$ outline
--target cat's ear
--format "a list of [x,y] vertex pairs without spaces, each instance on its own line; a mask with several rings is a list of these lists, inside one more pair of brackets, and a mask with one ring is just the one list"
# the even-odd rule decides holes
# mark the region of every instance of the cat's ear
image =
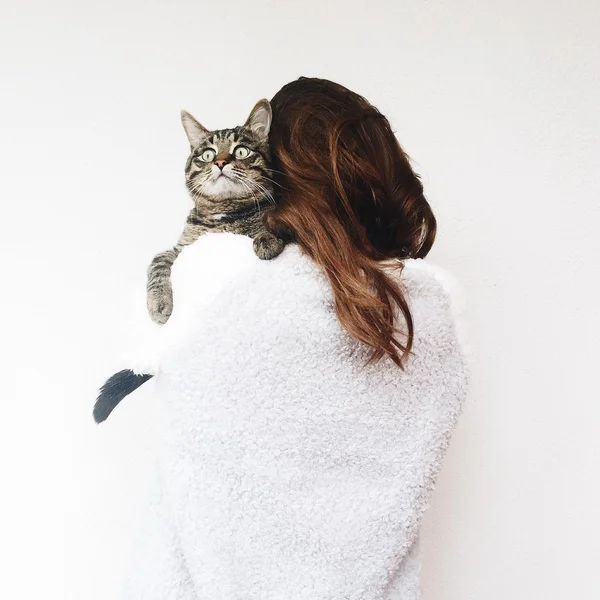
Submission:
[[191,114],[184,110],[181,110],[181,120],[189,142],[192,148],[196,148],[199,144],[201,140],[208,136],[210,132],[197,121]]
[[271,106],[268,100],[262,98],[253,108],[244,126],[245,127],[251,129],[259,138],[267,140],[271,124],[272,116]]

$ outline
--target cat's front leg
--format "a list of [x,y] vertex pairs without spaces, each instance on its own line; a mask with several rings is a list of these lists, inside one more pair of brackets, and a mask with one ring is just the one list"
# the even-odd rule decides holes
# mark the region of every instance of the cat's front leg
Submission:
[[257,234],[253,239],[253,246],[255,254],[261,259],[266,260],[270,260],[278,256],[283,250],[286,244],[280,239],[273,234],[265,230]]
[[157,254],[148,268],[147,275],[147,307],[150,317],[155,323],[162,324],[166,323],[171,315],[173,310],[173,293],[171,283],[171,268],[179,252],[175,248],[171,250]]

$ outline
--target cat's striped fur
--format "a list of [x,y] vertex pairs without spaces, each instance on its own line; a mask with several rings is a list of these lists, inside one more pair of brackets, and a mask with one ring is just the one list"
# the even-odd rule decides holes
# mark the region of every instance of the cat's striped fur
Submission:
[[187,112],[182,110],[182,122],[192,149],[185,166],[186,185],[195,206],[189,214],[182,234],[174,247],[157,255],[148,268],[147,289],[147,307],[152,320],[161,324],[167,321],[173,309],[173,296],[171,284],[171,268],[181,250],[206,232],[231,232],[251,236],[257,256],[262,259],[273,259],[283,250],[285,243],[267,230],[263,224],[262,218],[264,211],[274,204],[273,176],[270,167],[270,155],[268,143],[268,134],[271,122],[271,109],[268,101],[263,99],[256,104],[244,125],[229,129],[209,131]]
[[[181,250],[206,232],[234,232],[252,237],[256,254],[263,259],[275,258],[284,248],[285,242],[267,231],[262,222],[264,211],[274,204],[274,192],[268,141],[268,136],[271,120],[271,109],[267,100],[261,100],[256,104],[244,125],[231,129],[208,131],[187,112],[182,111],[182,122],[192,149],[185,166],[186,185],[195,205],[186,219],[185,227],[176,245],[155,257],[148,269],[147,292],[147,305],[151,318],[158,323],[165,323],[171,315],[173,304],[171,281],[171,268]],[[137,374],[128,368],[115,374],[107,380],[101,389],[95,404],[93,415],[97,423],[104,421],[121,400],[151,378],[152,374]],[[247,149],[240,153],[239,147]]]

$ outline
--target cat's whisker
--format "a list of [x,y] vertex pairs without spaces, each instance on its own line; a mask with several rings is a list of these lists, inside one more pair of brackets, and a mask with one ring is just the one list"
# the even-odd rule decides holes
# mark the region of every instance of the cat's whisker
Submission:
[[[260,204],[258,201],[258,197],[265,197],[269,194],[265,189],[260,186],[254,181],[249,178],[239,175],[238,176],[238,181],[249,191],[252,198],[256,204],[260,215]],[[267,199],[271,202],[270,198]]]
[[265,187],[257,181],[249,178],[246,174],[245,176],[240,176],[240,181],[242,179],[250,185],[256,190],[259,190],[268,200],[274,204],[274,199],[271,192]]
[[261,213],[260,204],[258,200],[249,185],[241,178],[239,178],[240,183],[248,190],[255,205],[256,205],[259,217],[260,217]]
[[276,181],[270,178],[263,175],[262,178],[263,179],[269,181],[275,185],[281,188],[283,188],[283,186]]
[[252,199],[254,200],[254,194],[252,190],[249,185],[245,183],[242,179],[238,179],[238,180],[245,189],[248,190],[249,193]]
[[252,186],[254,191],[254,195],[260,197],[266,198],[269,202],[271,204],[273,204],[273,200],[271,195],[268,192],[268,191],[261,187],[256,185],[256,182],[248,181],[248,184]]
[[192,196],[201,195],[207,183],[207,179],[202,180],[196,183],[191,186],[188,185],[188,190]]
[[243,185],[245,189],[247,189],[251,197],[254,199],[255,193],[250,187],[248,184],[251,182],[245,180],[241,175],[241,169],[238,173],[238,171],[234,169],[234,172],[236,176],[235,181],[236,181]]
[[[262,191],[256,181],[251,179],[246,176],[245,177],[240,175],[238,180],[249,190],[253,200],[257,208],[258,214],[260,217],[261,213],[261,208],[259,200],[257,196],[263,195]],[[257,195],[255,190],[260,191]]]
[[241,184],[245,189],[247,189],[251,196],[253,196],[253,193],[251,189],[244,179],[237,170],[234,169],[234,174],[235,176],[234,181]]
[[276,203],[271,193],[266,188],[256,181],[251,180],[250,183],[255,186],[256,189],[260,190],[270,203],[275,207]]
[[[260,177],[263,181],[264,180],[268,181],[277,186],[283,188],[283,186],[275,180],[261,173]],[[246,178],[247,176],[245,171],[241,169],[234,167],[233,166],[233,170],[237,172],[242,173]],[[273,170],[271,169],[267,169],[267,171],[271,172]],[[276,171],[280,173],[282,172]]]

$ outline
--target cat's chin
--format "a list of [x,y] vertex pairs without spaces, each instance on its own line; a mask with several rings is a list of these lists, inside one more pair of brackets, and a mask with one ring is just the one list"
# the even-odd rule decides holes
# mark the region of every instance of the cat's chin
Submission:
[[225,175],[222,175],[217,178],[212,180],[208,185],[205,185],[204,194],[211,197],[220,199],[235,198],[244,195],[244,186],[238,182],[231,179]]

